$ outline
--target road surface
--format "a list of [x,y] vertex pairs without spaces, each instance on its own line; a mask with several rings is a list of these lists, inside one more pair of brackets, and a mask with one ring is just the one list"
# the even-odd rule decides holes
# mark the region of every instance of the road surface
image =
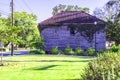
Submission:
[[[14,55],[28,55],[29,54],[29,50],[17,50],[19,51],[14,51]],[[3,56],[10,56],[11,54],[11,52],[2,52],[2,54],[0,54],[1,57],[2,55],[3,53]]]

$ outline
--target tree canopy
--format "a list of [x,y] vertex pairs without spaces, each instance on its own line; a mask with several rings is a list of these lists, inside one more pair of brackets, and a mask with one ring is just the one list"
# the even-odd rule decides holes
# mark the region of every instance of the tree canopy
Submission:
[[17,43],[19,40],[19,36],[17,36],[17,33],[20,32],[21,28],[20,30],[20,27],[16,27],[12,26],[8,27],[7,24],[8,20],[4,18],[0,17],[0,41],[3,41],[1,42],[5,44],[9,42],[16,44],[17,44]]
[[52,14],[54,15],[60,12],[65,11],[84,11],[88,13],[89,13],[89,8],[85,8],[87,7],[83,8],[76,5],[64,5],[60,4],[56,6],[53,8],[53,10]]
[[0,34],[1,32],[0,36],[0,40],[3,40],[4,38],[4,42],[6,41],[7,43],[12,42],[10,43],[16,44],[20,47],[26,47],[37,48],[39,47],[35,45],[38,43],[40,43],[39,46],[40,49],[40,46],[43,46],[43,42],[42,42],[43,40],[40,36],[37,26],[36,19],[37,21],[37,16],[33,14],[29,14],[25,12],[14,12],[14,26],[11,26],[11,21],[12,23],[11,16],[10,14],[7,19],[4,18],[0,18]]
[[120,44],[120,6],[119,1],[115,0],[117,1],[113,0],[111,0],[107,2],[104,7],[100,9],[98,8],[95,9],[94,14],[96,16],[99,18],[100,18],[106,21],[107,22],[106,29],[106,34],[107,40],[114,41],[115,41],[117,45]]
[[6,22],[7,21],[4,17],[3,19],[0,15],[0,41],[6,41],[6,34],[7,36],[6,31],[6,27],[7,29]]

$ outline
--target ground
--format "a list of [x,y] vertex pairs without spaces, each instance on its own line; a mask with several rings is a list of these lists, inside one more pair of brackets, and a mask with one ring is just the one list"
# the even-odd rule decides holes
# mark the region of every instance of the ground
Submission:
[[41,55],[37,55],[35,56],[20,56],[8,57],[4,57],[4,62],[6,63],[10,63],[6,66],[0,66],[0,80],[76,80],[80,79],[80,75],[82,71],[83,68],[87,65],[88,61],[92,59],[92,58],[77,56],[72,56],[58,55],[60,56],[52,55],[47,55],[39,56]]

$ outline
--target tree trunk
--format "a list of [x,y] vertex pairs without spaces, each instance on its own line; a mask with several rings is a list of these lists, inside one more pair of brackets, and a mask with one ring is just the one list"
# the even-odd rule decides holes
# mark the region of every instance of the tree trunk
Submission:
[[14,54],[13,51],[14,53],[14,46],[15,45],[11,44],[11,56],[15,55]]

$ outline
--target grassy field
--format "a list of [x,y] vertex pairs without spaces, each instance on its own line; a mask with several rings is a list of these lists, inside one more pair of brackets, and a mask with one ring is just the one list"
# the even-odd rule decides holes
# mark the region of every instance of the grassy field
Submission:
[[84,57],[72,56],[65,56],[61,55],[57,56],[47,56],[43,55],[45,56],[20,56],[8,57],[4,57],[4,61],[5,63],[9,63],[9,65],[7,66],[0,66],[0,80],[76,80],[80,79],[80,73],[81,73],[83,68],[85,67],[89,60],[93,59],[91,58]]

